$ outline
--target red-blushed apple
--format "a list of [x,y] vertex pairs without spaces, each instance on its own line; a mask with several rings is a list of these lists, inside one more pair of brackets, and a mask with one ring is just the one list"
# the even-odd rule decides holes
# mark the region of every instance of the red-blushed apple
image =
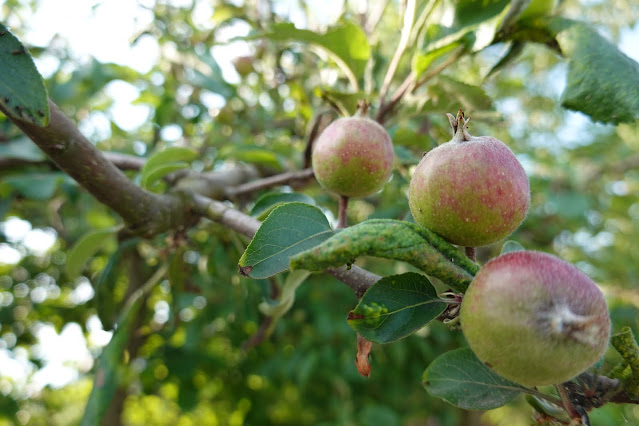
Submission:
[[426,153],[414,171],[409,188],[409,206],[415,221],[422,226],[431,230],[453,244],[470,247],[487,245],[498,241],[514,232],[526,216],[530,203],[529,181],[523,168],[510,149],[502,142],[495,138],[487,136],[473,137],[468,133],[467,126],[469,119],[465,120],[460,109],[456,118],[448,114],[454,133],[452,140]]
[[535,386],[556,384],[570,380],[590,367],[604,354],[608,344],[611,326],[608,309],[602,292],[592,280],[574,265],[549,254],[533,251],[518,251],[505,254],[493,259],[484,265],[475,276],[462,300],[460,318],[463,332],[471,348],[479,359],[501,376],[526,386]]
[[314,144],[312,158],[312,165],[316,179],[322,187],[341,196],[354,197],[363,197],[379,191],[388,180],[391,174],[394,160],[394,153],[391,138],[385,129],[378,123],[366,117],[357,116],[341,118],[333,122],[323,131]]

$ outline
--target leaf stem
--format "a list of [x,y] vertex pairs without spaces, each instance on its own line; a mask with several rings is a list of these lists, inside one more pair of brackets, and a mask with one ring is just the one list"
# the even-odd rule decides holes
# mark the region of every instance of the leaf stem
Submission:
[[349,196],[340,195],[339,199],[338,212],[338,219],[337,228],[347,228],[347,212],[349,201]]
[[476,251],[475,247],[465,247],[465,253],[468,258],[472,261],[475,262],[476,260]]

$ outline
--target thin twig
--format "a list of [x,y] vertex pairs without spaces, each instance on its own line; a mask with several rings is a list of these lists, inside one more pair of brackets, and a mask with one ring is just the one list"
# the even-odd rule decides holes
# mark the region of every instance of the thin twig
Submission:
[[580,419],[581,416],[572,403],[568,394],[562,384],[557,384],[555,387],[561,399],[562,405],[571,419]]
[[328,114],[330,114],[334,111],[331,109],[324,109],[316,114],[313,118],[313,121],[311,122],[310,129],[307,133],[306,142],[306,146],[303,159],[304,160],[303,167],[304,169],[311,167],[312,153],[314,143],[317,137],[323,129],[322,128],[323,118]]
[[[222,224],[250,238],[254,236],[262,223],[258,220],[253,218],[237,210],[222,202],[210,199],[200,195],[194,194],[193,199],[194,208],[197,213],[214,221]],[[337,268],[328,268],[325,272],[343,282],[355,292],[358,297],[361,297],[365,292],[370,287],[382,277],[354,265],[349,268],[345,266]]]
[[226,192],[227,198],[234,198],[272,187],[282,185],[304,182],[311,179],[314,175],[312,169],[309,168],[298,171],[288,172],[249,182],[232,188],[227,188]]
[[375,120],[381,124],[384,124],[387,114],[390,113],[397,103],[408,93],[413,89],[408,90],[415,83],[415,76],[413,72],[411,72],[402,83],[396,90],[392,96],[389,102],[382,102],[379,109]]
[[381,86],[379,97],[382,101],[385,99],[387,92],[399,65],[399,63],[407,47],[413,25],[416,6],[416,0],[407,0],[406,9],[404,12],[404,20],[400,40],[393,57],[392,58],[383,81],[382,88]]
[[454,50],[452,54],[439,64],[435,67],[431,69],[422,76],[415,84],[415,85],[411,90],[415,90],[434,77],[438,76],[443,70],[449,66],[454,63],[459,59],[465,54],[467,50],[465,46],[459,46]]

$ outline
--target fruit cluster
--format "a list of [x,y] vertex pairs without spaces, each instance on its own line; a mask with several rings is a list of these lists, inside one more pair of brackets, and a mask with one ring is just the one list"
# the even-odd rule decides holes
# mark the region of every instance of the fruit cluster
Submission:
[[[610,318],[604,297],[597,285],[575,266],[549,254],[532,251],[518,251],[504,254],[488,262],[477,273],[463,298],[460,315],[463,332],[471,348],[482,362],[507,379],[528,386],[555,384],[570,380],[594,364],[605,353],[610,335]],[[452,140],[426,153],[414,171],[409,188],[409,206],[416,223],[436,233],[452,244],[469,247],[492,244],[506,237],[516,230],[525,218],[530,205],[529,181],[523,168],[513,153],[502,141],[488,136],[474,137],[468,133],[468,120],[460,109],[457,116],[448,115],[453,132]],[[319,137],[314,148],[312,161],[316,178],[323,187],[344,197],[368,195],[380,190],[391,174],[393,159],[392,140],[381,125],[365,117],[365,110],[358,116],[336,120]]]
[[[605,353],[610,333],[610,321],[607,306],[601,291],[586,275],[573,265],[548,254],[531,251],[519,251],[505,254],[489,261],[476,275],[463,298],[460,316],[463,332],[471,348],[482,362],[504,377],[527,386],[557,384],[571,379],[593,365]],[[460,110],[456,117],[448,115],[454,135],[452,140],[427,153],[416,168],[409,188],[409,205],[417,223],[434,231],[453,244],[472,247],[494,243],[509,235],[523,222],[530,204],[529,182],[523,168],[512,152],[503,142],[489,136],[473,137],[468,132],[468,121]]]

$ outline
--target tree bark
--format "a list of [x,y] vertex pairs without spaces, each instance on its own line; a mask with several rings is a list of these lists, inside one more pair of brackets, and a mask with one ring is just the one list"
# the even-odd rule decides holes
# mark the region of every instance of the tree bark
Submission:
[[169,229],[177,227],[188,222],[188,218],[179,196],[175,194],[159,195],[145,191],[131,181],[100,151],[80,133],[75,124],[50,100],[50,123],[44,128],[29,122],[19,120],[7,115],[58,167],[70,176],[102,203],[109,207],[119,214],[134,233],[148,237]]

